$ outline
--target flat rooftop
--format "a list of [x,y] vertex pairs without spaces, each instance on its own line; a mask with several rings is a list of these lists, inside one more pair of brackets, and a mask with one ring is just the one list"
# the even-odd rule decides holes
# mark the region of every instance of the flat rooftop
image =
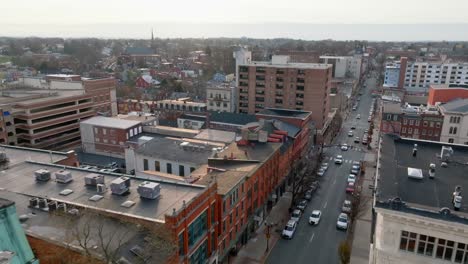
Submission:
[[225,131],[212,129],[203,129],[199,134],[194,137],[194,139],[203,140],[213,141],[217,142],[230,143],[236,140],[236,133],[232,132]]
[[286,68],[290,68],[311,69],[323,69],[321,70],[327,69],[332,67],[332,65],[330,64],[310,63],[302,63],[290,62],[283,64],[275,64],[270,61],[254,61],[248,64],[241,64],[238,66],[261,66],[265,67]]
[[290,117],[303,119],[303,120],[310,116],[312,112],[308,111],[294,110],[275,108],[266,108],[257,113],[263,115],[275,116],[286,117]]
[[[93,208],[99,211],[104,211],[116,214],[131,215],[137,218],[139,217],[151,221],[164,222],[164,215],[172,213],[173,209],[179,210],[182,206],[184,200],[188,202],[204,191],[204,186],[192,185],[167,181],[159,181],[161,188],[161,196],[154,200],[142,200],[137,191],[137,186],[145,180],[147,180],[127,175],[131,180],[130,192],[126,196],[113,195],[109,188],[111,181],[122,175],[120,174],[104,173],[98,173],[105,176],[105,184],[108,190],[102,194],[103,198],[96,202],[90,201],[89,198],[97,194],[96,188],[90,188],[84,185],[84,180],[85,176],[91,173],[97,173],[94,171],[71,167],[26,161],[18,164],[11,168],[1,171],[0,176],[0,182],[1,190],[29,196],[46,198],[63,202],[74,205]],[[63,184],[55,182],[54,172],[58,171],[65,168],[72,173],[73,181],[67,184]],[[47,182],[36,182],[33,175],[35,171],[40,169],[48,169],[51,173],[51,179]],[[132,201],[136,203],[128,208],[121,206],[124,201]],[[66,189],[70,189],[74,192],[66,196],[59,193]]]
[[19,87],[17,88],[11,88],[3,89],[0,95],[0,104],[17,104],[24,105],[43,102],[63,98],[81,95],[85,95],[85,90],[71,90],[47,89],[24,87]]
[[466,113],[468,113],[468,99],[456,99],[454,100],[449,102],[441,105],[440,108],[442,108],[444,112]]
[[0,152],[4,151],[9,159],[8,166],[10,168],[18,164],[28,160],[42,162],[55,163],[62,160],[67,158],[67,154],[64,152],[51,151],[45,150],[28,148],[15,146],[4,145],[0,145]]
[[[456,186],[461,186],[464,194],[468,188],[468,180],[467,176],[468,168],[468,146],[428,141],[408,139],[390,135],[383,135],[381,149],[380,170],[379,168],[380,175],[378,179],[376,200],[383,203],[391,199],[398,197],[405,203],[417,208],[429,208],[437,211],[446,206],[452,210],[453,206],[451,202],[452,196]],[[442,169],[440,157],[442,146],[450,146],[453,150],[453,155],[449,158],[448,167]],[[408,167],[422,170],[424,179],[419,180],[413,179],[408,177]],[[429,179],[429,166],[432,162],[436,165],[435,174],[435,179]],[[468,213],[468,204],[463,201],[461,212]],[[412,151],[415,143],[417,146],[417,157],[412,157]]]
[[81,124],[85,124],[103,127],[122,129],[127,129],[138,125],[142,123],[139,121],[125,120],[125,119],[106,117],[100,116],[96,116],[81,122]]

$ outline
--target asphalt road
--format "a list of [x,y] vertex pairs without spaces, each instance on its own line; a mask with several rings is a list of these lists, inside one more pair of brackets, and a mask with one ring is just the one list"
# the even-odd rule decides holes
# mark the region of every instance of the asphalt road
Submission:
[[[309,263],[328,264],[339,263],[338,252],[338,246],[340,242],[345,240],[347,232],[336,229],[337,218],[341,211],[342,204],[346,197],[345,191],[347,180],[353,161],[362,160],[367,147],[359,143],[354,143],[354,137],[358,136],[362,139],[364,131],[370,125],[367,121],[368,116],[372,99],[370,89],[376,85],[375,77],[367,80],[367,88],[361,88],[363,94],[360,99],[357,111],[351,111],[349,117],[344,122],[340,132],[333,142],[334,145],[346,143],[354,148],[347,151],[341,151],[338,146],[334,146],[324,149],[325,160],[330,165],[325,175],[321,178],[319,190],[313,196],[300,220],[294,236],[291,240],[282,239],[278,241],[267,259],[266,263],[277,264],[290,263]],[[308,220],[309,216],[313,210],[322,210],[322,217],[320,223],[315,226],[308,225]],[[333,157],[339,154],[343,155],[344,163],[340,165],[334,164]],[[348,132],[352,125],[356,126],[353,137],[348,137]],[[355,118],[358,113],[362,116],[359,120]]]

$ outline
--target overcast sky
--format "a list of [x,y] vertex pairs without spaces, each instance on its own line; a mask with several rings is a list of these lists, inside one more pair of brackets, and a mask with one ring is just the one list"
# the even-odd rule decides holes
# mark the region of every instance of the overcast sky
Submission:
[[[84,31],[88,30],[90,35],[95,36],[101,34],[105,36],[110,35],[105,32],[96,32],[96,28],[84,26],[91,24],[134,24],[145,25],[145,33],[152,26],[161,26],[170,27],[171,23],[176,22],[180,24],[202,23],[209,24],[252,24],[275,23],[352,24],[396,24],[429,23],[433,24],[468,23],[468,0],[446,0],[442,1],[420,0],[281,0],[180,0],[173,1],[149,0],[50,0],[15,0],[1,2],[0,35],[43,35],[45,31],[53,35],[53,26],[57,26],[57,35],[69,25]],[[158,30],[162,32],[170,32],[170,28]],[[200,37],[208,35],[201,30]],[[219,36],[225,36],[224,32],[219,32]],[[462,35],[468,35],[466,30]]]

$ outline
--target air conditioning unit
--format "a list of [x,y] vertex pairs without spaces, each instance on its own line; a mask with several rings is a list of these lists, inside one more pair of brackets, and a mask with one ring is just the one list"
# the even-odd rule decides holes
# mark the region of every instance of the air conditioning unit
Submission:
[[96,184],[96,188],[98,193],[102,193],[106,192],[106,188],[105,184]]
[[105,183],[104,179],[104,175],[96,174],[97,173],[92,173],[85,176],[85,185],[92,186],[96,186],[99,184],[103,184]]
[[137,189],[137,190],[141,198],[152,199],[156,199],[160,194],[160,184],[158,183],[145,181],[139,185]]
[[58,170],[60,171],[55,172],[56,181],[60,183],[68,183],[72,181],[73,180],[72,175],[70,171],[62,170]]
[[34,174],[36,181],[46,181],[50,180],[50,175],[51,175],[49,171],[45,169],[40,169],[36,171],[35,170]]
[[122,195],[129,191],[130,183],[130,178],[128,177],[121,177],[116,179],[111,182],[110,187],[112,193],[118,195]]

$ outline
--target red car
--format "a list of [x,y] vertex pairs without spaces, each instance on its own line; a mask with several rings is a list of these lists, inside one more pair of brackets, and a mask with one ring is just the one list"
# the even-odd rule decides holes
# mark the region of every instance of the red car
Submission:
[[346,188],[346,193],[350,193],[350,194],[354,193],[355,187],[355,186],[354,182],[348,182],[348,184]]

